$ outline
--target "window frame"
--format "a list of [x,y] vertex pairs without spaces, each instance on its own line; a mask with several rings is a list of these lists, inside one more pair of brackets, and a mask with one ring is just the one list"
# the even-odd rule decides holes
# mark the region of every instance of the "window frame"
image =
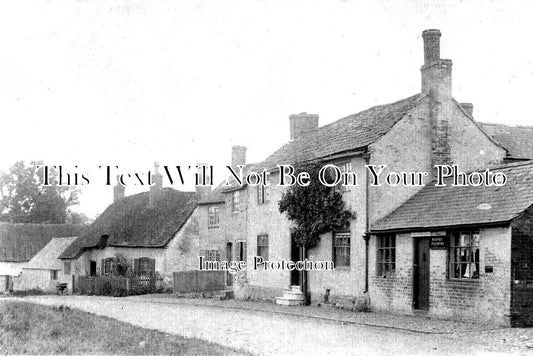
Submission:
[[[457,230],[449,232],[448,236],[447,259],[447,276],[449,280],[466,280],[471,281],[480,279],[480,234],[479,230]],[[463,261],[455,259],[457,257],[464,257],[467,259]],[[463,239],[463,237],[468,237],[468,239]],[[463,264],[465,268],[463,273]]]
[[[335,268],[343,269],[347,269],[351,268],[351,231],[337,231],[332,233],[332,257]],[[344,251],[348,251],[347,256],[347,264],[338,264],[339,259],[337,256],[337,249],[343,249]],[[340,240],[344,240],[344,244],[336,244]]]
[[103,272],[102,275],[104,276],[113,275],[114,263],[115,262],[113,257],[109,257],[104,259],[103,258],[104,264],[102,267]]
[[396,234],[386,234],[384,235],[378,235],[376,241],[377,253],[376,257],[377,267],[377,275],[381,277],[385,277],[390,276],[395,274],[396,268]]
[[240,211],[240,192],[241,191],[237,190],[233,192],[231,196],[231,209],[233,213],[241,212]]
[[261,234],[257,235],[257,256],[263,257],[262,258],[266,261],[268,261],[269,255],[269,235],[267,234]]
[[58,270],[50,270],[50,279],[54,281],[58,280]]
[[214,249],[212,250],[205,250],[204,257],[205,257],[205,261],[209,261],[216,262],[216,261],[220,262],[221,260],[221,255],[220,250]]
[[349,188],[351,187],[343,185],[344,182],[342,178],[342,173],[348,172],[352,172],[352,162],[349,160],[345,161],[341,161],[334,164],[340,169],[341,173],[341,180],[339,184],[334,188],[341,193],[345,192],[351,189]]
[[262,205],[267,203],[267,186],[263,184],[259,184],[258,183],[256,193],[257,191],[257,203],[258,205]]
[[208,228],[218,228],[220,225],[220,208],[217,206],[210,206],[208,209]]

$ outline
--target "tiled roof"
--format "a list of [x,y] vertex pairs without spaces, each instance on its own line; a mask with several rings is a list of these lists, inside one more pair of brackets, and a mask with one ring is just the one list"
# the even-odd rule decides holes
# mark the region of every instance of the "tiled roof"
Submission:
[[446,187],[435,187],[434,182],[430,183],[397,209],[387,216],[371,226],[371,231],[376,232],[438,228],[466,225],[483,225],[509,222],[533,204],[533,163],[517,163],[492,169],[491,172],[499,171],[505,174],[509,180],[504,186],[454,187],[448,179]]
[[88,231],[77,239],[61,254],[60,258],[75,258],[85,250],[96,247],[102,235],[109,235],[107,244],[111,246],[134,247],[164,247],[174,235],[182,227],[198,205],[198,199],[195,192],[183,192],[170,188],[163,188],[154,201],[153,206],[149,205],[149,192],[144,192],[123,198],[112,204],[89,226]]
[[529,159],[533,159],[533,127],[523,126],[509,126],[501,124],[485,123],[479,123],[486,132],[496,141],[506,148],[512,158]]
[[58,259],[60,255],[77,237],[65,237],[63,238],[54,238],[30,260],[28,264],[25,268],[34,269],[39,269],[60,270],[62,267],[61,261]]
[[418,94],[390,104],[376,106],[356,114],[351,115],[319,128],[297,139],[288,142],[272,154],[264,161],[255,166],[254,170],[270,169],[274,168],[279,164],[295,164],[347,152],[351,152],[363,149],[385,134],[412,109],[418,105],[426,96],[425,94]]
[[57,237],[80,236],[88,227],[84,225],[52,224],[22,224],[0,223],[0,262],[24,262],[28,261],[40,251],[52,238]]

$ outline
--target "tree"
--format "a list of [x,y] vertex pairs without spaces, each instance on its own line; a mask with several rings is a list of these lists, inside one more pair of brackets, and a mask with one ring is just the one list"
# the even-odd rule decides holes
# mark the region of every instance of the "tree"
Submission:
[[58,185],[56,176],[52,174],[49,187],[43,185],[43,174],[36,168],[43,163],[38,161],[33,161],[28,164],[23,161],[18,161],[10,167],[9,171],[0,173],[0,217],[2,221],[17,223],[65,223],[67,216],[67,208],[78,203],[78,190],[72,187]]
[[[303,172],[309,173],[310,177],[310,184],[307,186],[293,185],[287,189],[279,203],[279,211],[286,214],[289,220],[294,223],[294,227],[292,237],[300,248],[302,257],[306,258],[308,249],[317,245],[320,239],[320,235],[343,227],[355,218],[355,214],[350,210],[344,208],[344,203],[342,199],[342,194],[333,187],[329,187],[321,183],[318,178],[320,170],[323,166],[319,162],[315,162],[300,166],[295,168],[296,174]],[[307,275],[306,271],[301,271],[302,290],[308,303],[308,296]],[[326,181],[333,181],[331,168],[325,171]]]

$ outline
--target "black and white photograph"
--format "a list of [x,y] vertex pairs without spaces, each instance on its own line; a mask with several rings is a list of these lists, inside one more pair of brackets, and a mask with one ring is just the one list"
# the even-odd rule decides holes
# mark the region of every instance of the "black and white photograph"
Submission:
[[533,92],[533,1],[475,0],[309,0],[113,0],[7,1],[0,3],[0,355],[533,355],[533,115],[529,109]]

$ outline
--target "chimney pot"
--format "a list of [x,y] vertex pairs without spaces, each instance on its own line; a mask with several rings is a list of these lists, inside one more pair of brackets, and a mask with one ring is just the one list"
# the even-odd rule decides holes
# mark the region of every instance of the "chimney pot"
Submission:
[[[211,186],[209,185],[204,186],[202,185],[196,185],[195,188],[196,193],[198,196],[199,200],[203,200],[207,198],[209,195],[211,191]],[[203,167],[208,167],[208,165],[204,163],[197,163],[199,178],[199,183],[203,183],[203,176],[202,178],[203,172]],[[206,178],[205,180],[208,185],[210,182],[209,172],[206,172]],[[208,169],[205,170],[208,171]]]
[[462,103],[460,104],[462,108],[469,116],[473,118],[473,104],[471,103]]
[[313,131],[318,128],[319,119],[319,115],[313,114],[308,114],[305,112],[298,114],[294,114],[289,116],[290,124],[290,139],[293,140],[297,139],[308,133]]
[[427,64],[431,63],[440,59],[440,40],[441,34],[440,30],[436,29],[430,29],[423,31],[422,35],[424,44],[424,63]]
[[155,204],[155,201],[158,195],[162,188],[162,182],[163,178],[161,173],[159,171],[159,164],[158,162],[154,162],[154,172],[152,176],[153,181],[149,191],[149,204],[152,208]]
[[114,195],[113,198],[113,202],[116,202],[121,199],[124,198],[125,194],[125,187],[121,184],[119,180],[119,176],[117,174],[116,179],[117,181],[115,186],[113,187],[113,191]]

